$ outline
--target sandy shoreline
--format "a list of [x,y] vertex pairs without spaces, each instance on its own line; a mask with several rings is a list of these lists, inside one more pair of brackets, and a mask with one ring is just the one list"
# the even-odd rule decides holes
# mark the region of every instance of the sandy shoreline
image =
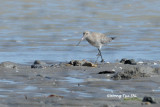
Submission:
[[[0,106],[7,107],[18,107],[16,106],[25,107],[30,106],[39,107],[39,106],[43,107],[62,106],[73,106],[98,107],[128,107],[129,103],[131,107],[149,105],[156,107],[160,105],[160,65],[160,61],[152,61],[140,62],[125,64],[125,62],[119,63],[112,63],[94,64],[97,66],[90,67],[90,65],[84,66],[80,65],[76,66],[66,63],[48,63],[42,61],[38,61],[33,64],[29,65],[18,64],[11,62],[4,62],[0,64],[0,80],[1,84],[0,91]],[[149,101],[143,102],[142,101],[145,96],[151,97],[155,103],[155,104]]]

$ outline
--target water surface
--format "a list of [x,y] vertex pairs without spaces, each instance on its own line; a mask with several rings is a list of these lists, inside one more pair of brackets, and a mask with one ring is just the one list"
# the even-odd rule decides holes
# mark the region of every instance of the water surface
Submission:
[[97,49],[91,46],[85,41],[82,42],[80,46],[76,47],[76,45],[82,36],[83,31],[89,30],[90,31],[105,33],[111,36],[117,37],[117,39],[102,48],[103,58],[108,61],[114,61],[125,57],[126,58],[157,60],[160,59],[159,55],[160,51],[160,8],[160,1],[156,0],[122,0],[124,1],[118,0],[77,0],[79,1],[71,0],[16,0],[12,1],[8,0],[0,1],[0,61],[12,61],[16,62],[21,63],[31,62],[37,59],[41,60],[58,61],[69,61],[73,59],[77,59],[81,60],[83,59],[92,60],[92,61],[96,60]]

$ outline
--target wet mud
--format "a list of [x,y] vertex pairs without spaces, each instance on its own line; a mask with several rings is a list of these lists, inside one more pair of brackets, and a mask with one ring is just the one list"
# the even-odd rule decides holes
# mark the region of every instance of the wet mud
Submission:
[[97,107],[128,107],[128,103],[132,107],[138,106],[151,105],[156,107],[160,105],[160,70],[160,61],[141,61],[137,62],[132,60],[135,64],[129,63],[125,63],[121,61],[113,63],[95,63],[83,60],[82,61],[76,60],[68,62],[58,63],[54,63],[37,60],[31,64],[26,65],[24,64],[19,64],[12,62],[2,62],[0,65],[0,106],[7,107],[5,106],[16,107],[18,106],[23,107],[33,106],[36,107],[50,107],[54,106],[61,107],[71,106],[76,107],[76,106]]

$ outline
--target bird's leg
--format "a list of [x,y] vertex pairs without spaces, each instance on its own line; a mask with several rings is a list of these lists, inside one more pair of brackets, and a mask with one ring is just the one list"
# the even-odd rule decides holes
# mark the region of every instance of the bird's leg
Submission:
[[104,60],[101,53],[101,50],[98,48],[99,53],[101,57],[101,62],[104,62]]
[[94,62],[97,63],[99,56],[98,54],[96,61]]
[[95,56],[98,56],[99,58],[100,54],[98,50],[98,54]]
[[96,64],[100,55],[99,50],[97,56],[96,54],[97,58],[95,62]]

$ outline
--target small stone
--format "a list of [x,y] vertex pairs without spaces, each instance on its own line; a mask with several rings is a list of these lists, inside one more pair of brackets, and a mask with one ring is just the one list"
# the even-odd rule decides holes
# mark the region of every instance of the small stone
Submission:
[[120,67],[118,67],[122,70],[124,68]]
[[154,65],[156,65],[158,64],[154,62]]
[[112,69],[112,71],[115,71],[115,69]]
[[145,62],[139,61],[138,64],[143,64]]
[[35,60],[33,65],[31,65],[31,68],[46,68],[46,63],[42,61],[39,60]]
[[97,65],[85,60],[79,61],[81,60],[74,60],[70,61],[67,65],[69,64],[75,66],[84,66],[93,67],[97,67]]
[[124,58],[119,62],[125,64],[136,65],[136,63],[134,59],[129,59],[129,60]]
[[136,65],[136,62],[132,59],[128,60],[127,60],[123,63],[126,64]]
[[46,65],[46,63],[42,61],[38,60],[36,60],[35,59],[34,64]]

